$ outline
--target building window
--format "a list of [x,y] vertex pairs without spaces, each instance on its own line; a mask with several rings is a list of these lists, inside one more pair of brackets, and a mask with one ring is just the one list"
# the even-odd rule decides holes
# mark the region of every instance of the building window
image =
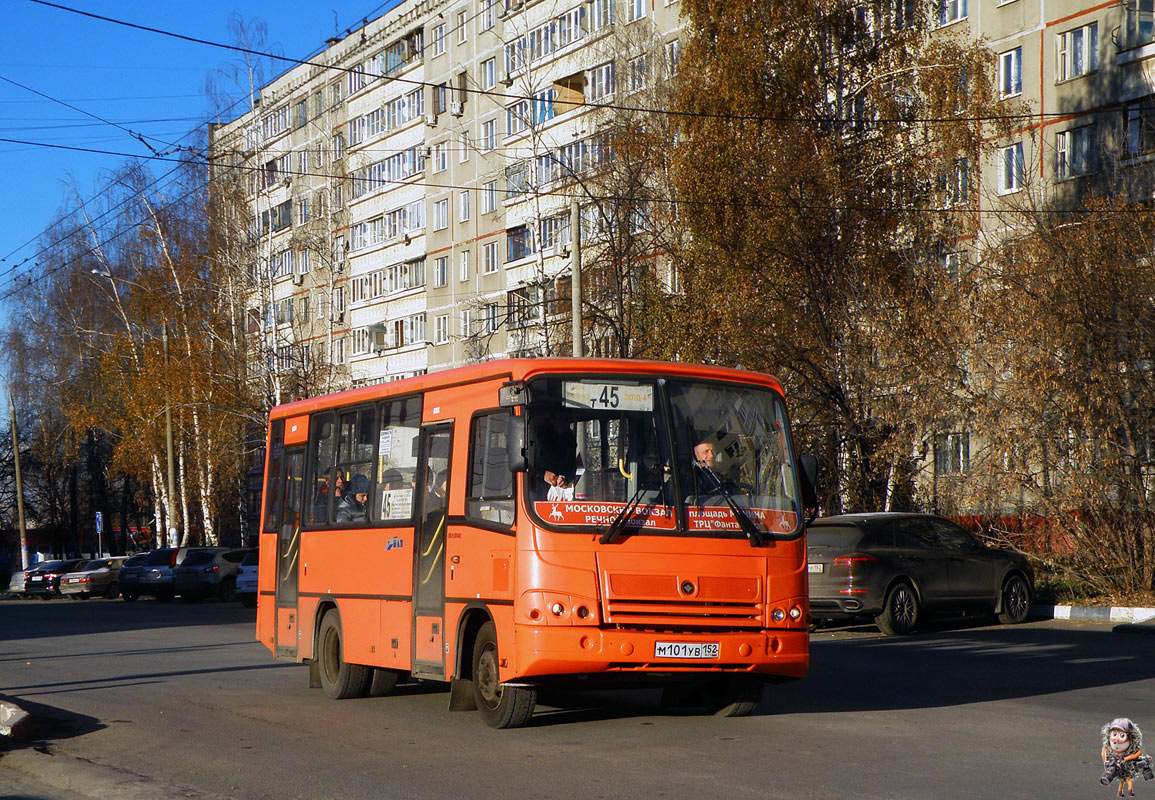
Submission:
[[346,360],[345,349],[345,337],[338,337],[333,340],[333,345],[331,363],[338,365],[344,364]]
[[526,130],[528,126],[530,110],[530,104],[528,100],[521,100],[506,108],[506,118],[507,122],[506,131],[506,136],[512,136],[520,133]]
[[457,12],[456,17],[456,23],[458,31],[458,43],[463,43],[467,41],[468,35],[468,13],[465,9]]
[[1023,188],[1025,176],[1024,153],[1022,142],[1017,142],[1008,147],[1002,148],[998,152],[999,182],[1000,193],[1006,194],[1018,191]]
[[434,230],[441,230],[447,228],[449,224],[448,205],[448,199],[434,200],[433,209],[433,226]]
[[1094,170],[1094,152],[1093,148],[1094,134],[1094,126],[1089,125],[1061,132],[1056,135],[1056,175],[1059,180],[1085,175]]
[[435,258],[432,279],[432,286],[436,288],[447,286],[447,272],[448,256],[442,256]]
[[459,150],[459,163],[466,163],[469,159],[471,144],[470,138],[468,132],[465,131],[461,131],[458,138]]
[[437,56],[445,53],[445,24],[440,24],[433,28],[432,33],[432,40],[431,45],[432,49],[431,56]]
[[946,25],[967,17],[967,4],[968,0],[939,0],[939,25]]
[[459,222],[465,222],[470,219],[471,207],[471,191],[465,190],[459,193]]
[[590,11],[591,21],[590,30],[595,32],[613,24],[614,20],[614,7],[617,0],[593,0]]
[[449,315],[437,315],[434,320],[434,345],[442,345],[449,342]]
[[941,257],[941,265],[944,273],[948,279],[953,282],[957,282],[961,273],[961,253],[955,251],[943,253]]
[[1128,104],[1127,109],[1126,138],[1127,156],[1132,157],[1155,151],[1155,97],[1150,96]]
[[597,101],[612,95],[615,90],[615,77],[614,62],[610,61],[595,67],[591,70],[588,77],[589,101]]
[[999,65],[1000,97],[1004,98],[1020,94],[1022,90],[1022,48],[1018,47],[999,56]]
[[966,203],[969,199],[970,176],[969,171],[969,159],[964,157],[955,160],[948,165],[946,169],[940,176],[940,191],[945,206],[950,206]]
[[472,271],[471,264],[471,252],[467,250],[460,253],[459,264],[459,280],[463,282],[469,280]]
[[498,246],[498,242],[491,242],[484,245],[483,252],[483,274],[491,274],[497,272],[500,265]]
[[498,330],[500,322],[500,305],[497,303],[489,303],[484,306],[483,313],[483,331],[487,334],[493,334]]
[[674,40],[665,44],[665,49],[666,65],[669,75],[673,76],[677,74],[680,57],[680,41]]
[[484,185],[482,195],[482,213],[490,213],[497,209],[497,181],[490,181]]
[[482,31],[488,30],[493,28],[495,24],[495,6],[498,0],[482,0],[482,9],[479,20],[479,26]]
[[494,88],[496,84],[496,63],[495,58],[491,58],[482,62],[480,69],[480,83],[483,90],[490,90]]
[[646,5],[649,0],[626,0],[627,8],[627,22],[632,22],[646,17]]
[[432,168],[434,173],[438,173],[447,169],[447,148],[446,143],[442,142],[433,145],[432,158]]
[[648,61],[646,56],[640,56],[630,60],[628,65],[629,91],[638,91],[644,89],[648,82]]
[[507,261],[513,262],[529,256],[533,253],[533,238],[532,233],[527,226],[518,226],[507,231]]
[[940,475],[958,475],[966,473],[969,469],[969,433],[941,433],[934,436],[935,474]]
[[489,152],[495,149],[496,145],[496,122],[495,118],[482,123],[482,134],[480,143],[482,152]]
[[1152,41],[1155,36],[1155,2],[1151,0],[1125,0],[1124,6],[1126,11],[1127,47],[1135,47]]
[[1098,69],[1098,31],[1096,22],[1058,35],[1056,43],[1056,81],[1062,81],[1082,76]]

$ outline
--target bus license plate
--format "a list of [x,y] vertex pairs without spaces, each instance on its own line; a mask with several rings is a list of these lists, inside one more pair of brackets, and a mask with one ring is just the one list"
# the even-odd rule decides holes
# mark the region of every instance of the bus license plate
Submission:
[[808,565],[808,569],[809,573],[823,573],[823,564],[819,563],[812,563]]
[[717,659],[719,655],[719,643],[715,642],[655,642],[654,658],[689,659]]

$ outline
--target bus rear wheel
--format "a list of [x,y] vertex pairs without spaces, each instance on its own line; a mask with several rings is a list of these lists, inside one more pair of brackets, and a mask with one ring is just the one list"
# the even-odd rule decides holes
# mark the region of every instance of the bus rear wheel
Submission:
[[343,640],[339,615],[334,608],[325,613],[321,623],[317,646],[317,656],[321,685],[326,695],[332,699],[345,699],[364,696],[368,691],[373,671],[369,667],[346,663],[343,658]]
[[522,727],[530,720],[536,703],[536,689],[530,687],[502,686],[500,680],[496,630],[493,622],[486,622],[479,631],[474,644],[472,660],[472,673],[475,698],[478,710],[484,721],[491,727],[500,729]]
[[751,715],[758,708],[763,692],[763,682],[759,679],[743,675],[735,675],[724,679],[712,685],[707,691],[707,710],[716,716],[725,717],[743,717]]

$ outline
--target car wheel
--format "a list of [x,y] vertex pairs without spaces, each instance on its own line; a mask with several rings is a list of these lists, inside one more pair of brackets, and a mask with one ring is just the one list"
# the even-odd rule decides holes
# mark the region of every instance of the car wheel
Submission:
[[887,595],[883,611],[875,619],[876,626],[885,634],[890,636],[910,634],[914,629],[919,619],[919,605],[918,600],[911,586],[904,582],[898,582],[890,589]]
[[343,699],[366,696],[372,676],[372,671],[369,667],[346,663],[343,658],[342,634],[339,616],[336,610],[330,610],[325,615],[321,624],[317,657],[322,688],[327,696],[333,699]]
[[998,615],[999,622],[1005,624],[1016,624],[1024,622],[1028,616],[1030,603],[1030,590],[1025,580],[1020,575],[1012,575],[1004,583],[1001,594],[1001,610]]
[[104,597],[111,600],[116,599],[119,595],[119,588],[118,583],[114,581],[107,586],[104,592]]
[[139,593],[135,591],[130,590],[126,590],[122,595],[122,599],[126,602],[135,602],[139,597]]
[[718,717],[743,717],[751,715],[756,709],[761,699],[763,691],[763,682],[748,676],[732,676],[711,686],[707,692],[707,710]]
[[486,622],[481,628],[475,641],[472,658],[472,671],[474,692],[477,708],[484,721],[492,728],[515,728],[524,726],[531,718],[536,702],[536,689],[531,687],[501,686],[499,674],[499,660],[495,626],[492,622]]
[[225,577],[222,581],[218,590],[218,596],[221,601],[230,602],[235,601],[237,596],[236,591],[236,582],[234,577]]

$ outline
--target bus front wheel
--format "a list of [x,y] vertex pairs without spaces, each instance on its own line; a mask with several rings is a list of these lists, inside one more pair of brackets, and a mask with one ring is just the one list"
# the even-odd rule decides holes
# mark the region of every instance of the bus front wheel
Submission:
[[531,718],[536,701],[536,689],[531,687],[501,686],[499,674],[499,660],[495,625],[491,622],[486,622],[479,631],[474,644],[472,663],[473,686],[477,707],[484,721],[492,728],[514,728],[524,726]]
[[339,615],[335,609],[327,612],[323,617],[318,638],[317,653],[321,685],[326,695],[333,699],[344,699],[364,696],[368,691],[373,671],[369,667],[346,663],[343,658],[342,634]]

